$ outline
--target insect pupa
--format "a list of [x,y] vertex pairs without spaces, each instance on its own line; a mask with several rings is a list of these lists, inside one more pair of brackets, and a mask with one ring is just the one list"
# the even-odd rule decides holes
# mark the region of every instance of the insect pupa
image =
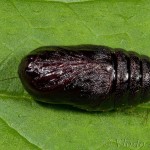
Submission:
[[18,72],[22,83],[24,87],[36,100],[48,103],[57,104],[66,104],[83,109],[90,111],[98,111],[111,110],[122,107],[126,107],[133,106],[149,101],[150,97],[150,59],[147,57],[138,55],[137,53],[130,52],[120,49],[115,49],[108,47],[104,46],[88,45],[81,45],[79,46],[47,46],[39,48],[33,51],[28,55],[23,58],[19,66]]

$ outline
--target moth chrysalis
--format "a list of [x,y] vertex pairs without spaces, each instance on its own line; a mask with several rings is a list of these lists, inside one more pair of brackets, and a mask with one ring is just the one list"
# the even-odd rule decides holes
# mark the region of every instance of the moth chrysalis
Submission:
[[104,46],[88,45],[82,45],[78,46],[47,46],[39,48],[35,50],[28,55],[23,58],[19,66],[19,71],[18,69],[19,76],[24,87],[36,100],[48,103],[57,104],[67,104],[83,109],[90,111],[99,111],[116,109],[116,108],[132,106],[137,105],[141,103],[149,101],[150,95],[150,59],[147,57],[138,55],[138,54],[120,49],[115,49],[108,47]]

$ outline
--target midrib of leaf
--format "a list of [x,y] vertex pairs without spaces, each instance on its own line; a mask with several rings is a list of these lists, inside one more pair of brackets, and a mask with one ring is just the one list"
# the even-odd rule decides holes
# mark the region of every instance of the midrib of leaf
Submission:
[[2,98],[7,98],[18,99],[16,100],[21,99],[27,100],[31,100],[33,99],[29,96],[25,96],[15,95],[10,95],[10,93],[5,93],[7,92],[3,93],[1,91],[0,96]]
[[[5,99],[9,98],[19,100],[17,99],[29,100],[30,101],[34,99],[30,96],[26,95],[20,96],[22,95],[11,95],[10,93],[4,92],[0,92],[0,97],[4,99],[7,98]],[[139,108],[150,109],[150,102],[137,106]]]

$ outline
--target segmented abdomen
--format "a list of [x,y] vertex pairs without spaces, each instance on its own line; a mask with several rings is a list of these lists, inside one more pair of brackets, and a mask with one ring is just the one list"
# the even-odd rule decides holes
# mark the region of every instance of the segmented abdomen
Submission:
[[149,58],[145,58],[135,53],[129,52],[119,49],[112,49],[108,47],[103,46],[85,45],[80,46],[60,47],[53,46],[49,47],[43,47],[38,49],[34,51],[23,59],[19,67],[19,75],[24,86],[28,92],[34,96],[37,100],[46,102],[50,103],[61,104],[67,104],[75,106],[84,109],[93,111],[102,110],[109,110],[123,106],[129,106],[136,105],[143,102],[144,100],[148,100],[149,95],[150,79],[150,65]]

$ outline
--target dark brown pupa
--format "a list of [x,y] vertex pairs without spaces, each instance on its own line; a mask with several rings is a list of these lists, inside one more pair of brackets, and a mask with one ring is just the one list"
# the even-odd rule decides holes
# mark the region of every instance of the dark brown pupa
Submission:
[[36,100],[48,103],[59,104],[67,104],[83,109],[90,111],[99,111],[110,110],[122,107],[126,107],[136,105],[145,102],[149,101],[150,95],[150,61],[148,57],[140,56],[137,54],[132,52],[128,52],[121,49],[114,49],[107,47],[103,46],[87,45],[81,45],[79,46],[48,46],[39,48],[35,50],[25,57],[21,61],[18,72],[23,85],[28,92],[33,95]]

